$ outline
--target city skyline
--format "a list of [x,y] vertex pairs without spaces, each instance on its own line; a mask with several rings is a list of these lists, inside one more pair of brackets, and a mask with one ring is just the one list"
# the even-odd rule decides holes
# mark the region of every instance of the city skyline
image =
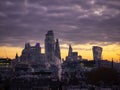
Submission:
[[[78,52],[78,55],[82,56],[82,54],[79,54],[79,48],[76,49],[76,47],[75,48],[72,48],[71,44],[68,45],[68,48],[66,48],[67,49],[67,52],[64,52],[64,53],[67,53],[62,57],[62,59],[66,60],[66,56],[68,55],[69,56],[69,53],[70,53],[69,49],[71,48],[72,51],[71,52]],[[51,41],[52,40],[53,41],[53,44],[55,44],[58,41],[58,39],[56,39],[57,41],[55,43],[54,32],[51,30],[48,31],[48,33],[46,34],[45,37],[46,35],[50,35],[50,36],[47,36],[49,38],[50,37],[51,38],[51,40],[50,39],[48,39],[48,41],[47,41],[49,43],[49,40]],[[41,49],[40,50],[39,52],[45,54],[45,47],[43,47],[41,48],[41,43],[38,42],[36,42],[36,44],[34,44],[34,45],[32,44],[32,46],[31,47],[34,47],[34,45],[36,46],[38,44],[39,44]],[[29,44],[30,45],[31,43],[28,42],[26,43],[25,44],[24,48],[23,49],[21,48],[21,51],[20,52],[14,53],[17,54],[18,56],[21,56],[23,51],[25,47],[26,48],[26,45],[28,45]],[[92,46],[92,48],[90,49],[92,53],[92,55],[91,55],[92,58],[91,59],[88,58],[85,58],[83,57],[83,59],[94,60],[94,56],[93,56],[93,47],[99,47],[99,46]],[[4,53],[6,57],[5,58],[11,58],[7,56],[8,55],[4,46]],[[103,54],[101,53],[101,58],[102,60],[105,60],[103,59]],[[17,56],[13,55],[13,60]],[[51,36],[51,32],[53,33],[53,36]],[[107,60],[113,60],[113,58]],[[46,38],[44,43],[46,42]],[[14,49],[14,51],[16,52],[15,50],[17,49]],[[62,56],[63,52],[61,53]],[[46,46],[50,48],[49,46]],[[86,49],[86,51],[89,51]],[[54,47],[54,49],[56,48]],[[117,62],[119,62],[119,60]],[[50,34],[49,33],[50,32]],[[41,52],[41,51],[43,51]],[[19,55],[18,54],[19,53]],[[55,46],[55,45],[54,45]],[[102,48],[102,47],[101,47]],[[83,51],[84,51],[84,50]]]
[[73,47],[73,51],[77,51],[83,58],[89,59],[93,59],[92,48],[92,46],[101,46],[103,49],[103,54],[102,52],[103,59],[107,59],[111,60],[113,57],[113,59],[118,61],[120,57],[120,41],[119,43],[120,37],[120,18],[120,4],[119,6],[120,1],[116,0],[111,0],[107,1],[103,0],[63,0],[62,2],[59,0],[53,0],[52,2],[47,0],[42,1],[36,0],[24,0],[20,1],[8,0],[1,0],[0,3],[0,57],[7,57],[14,58],[16,54],[20,55],[25,43],[30,42],[31,44],[35,44],[36,42],[40,43],[42,48],[42,52],[44,52],[44,45],[45,33],[49,30],[53,30],[55,34],[55,37],[59,39],[62,57],[63,58],[68,55],[68,48],[70,43]]

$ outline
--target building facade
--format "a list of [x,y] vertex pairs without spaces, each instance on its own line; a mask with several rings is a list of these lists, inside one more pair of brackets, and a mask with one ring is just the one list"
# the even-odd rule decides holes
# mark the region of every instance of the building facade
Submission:
[[60,50],[59,41],[57,38],[55,42],[54,36],[54,32],[51,30],[47,32],[45,39],[45,52],[46,60],[51,60],[49,61],[53,60],[51,61],[55,60],[55,57],[59,58],[60,59],[61,59],[61,55]]
[[93,57],[96,67],[100,67],[101,66],[102,54],[102,49],[103,51],[102,47],[97,46],[93,46],[92,51],[93,49]]
[[61,59],[61,55],[60,50],[59,41],[60,40],[56,39],[55,46],[55,56],[60,59]]
[[45,39],[45,50],[46,60],[51,60],[49,61],[54,60],[55,50],[55,45],[54,34],[52,30],[51,30],[47,32]]
[[25,47],[22,52],[22,54],[20,58],[21,61],[40,61],[41,55],[41,48],[39,43],[35,43],[37,44],[35,46],[31,46],[30,43],[26,43],[25,46]]
[[93,57],[94,61],[102,60],[102,49],[103,51],[102,47],[97,46],[93,46],[92,51],[93,49]]

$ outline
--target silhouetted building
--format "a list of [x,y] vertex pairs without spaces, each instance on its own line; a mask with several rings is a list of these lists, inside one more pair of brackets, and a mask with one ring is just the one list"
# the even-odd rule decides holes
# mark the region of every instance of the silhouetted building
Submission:
[[67,55],[66,60],[70,60],[69,61],[73,60],[72,57],[72,49],[71,45],[69,45],[68,52],[68,57]]
[[70,45],[69,44],[68,55],[66,58],[66,60],[72,61],[75,60],[82,60],[82,56],[79,55],[78,57],[78,52],[73,52],[72,46]]
[[45,39],[45,52],[46,60],[50,60],[50,61],[55,59],[56,56],[58,58],[61,59],[61,55],[60,50],[59,41],[57,38],[55,42],[54,37],[54,32],[51,30],[47,32]]
[[19,60],[18,59],[19,57],[17,53],[16,54],[15,59]]
[[72,53],[72,48],[70,44],[69,47],[68,56],[71,57]]
[[97,46],[93,46],[92,50],[93,48],[93,57],[97,67],[99,67],[102,59],[102,47]]
[[55,45],[54,34],[52,30],[51,30],[47,32],[45,39],[45,48],[46,60],[54,60],[54,58],[55,52],[54,54],[55,50]]
[[113,57],[111,63],[111,68],[114,68],[114,64]]
[[60,59],[61,59],[60,48],[59,44],[59,40],[57,39],[56,38],[55,47],[55,56],[59,58]]
[[41,48],[39,43],[35,43],[37,44],[35,46],[31,46],[29,45],[31,44],[27,43],[26,42],[25,47],[22,52],[21,59],[23,61],[27,61],[25,60],[29,61],[33,60],[31,61],[36,61],[40,60],[41,52]]
[[95,61],[101,60],[102,58],[102,47],[97,46],[93,46],[93,57]]
[[73,60],[77,60],[78,58],[78,52],[72,52],[72,58]]

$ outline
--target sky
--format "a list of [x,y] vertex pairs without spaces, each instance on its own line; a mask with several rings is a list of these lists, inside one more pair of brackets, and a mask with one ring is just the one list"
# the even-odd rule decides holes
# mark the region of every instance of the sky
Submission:
[[92,46],[97,45],[97,46],[101,46],[103,49],[103,53],[102,57],[105,59],[110,59],[114,58],[116,61],[119,60],[120,56],[120,0],[0,0],[0,57],[7,57],[14,58],[17,52],[20,56],[25,43],[30,42],[33,46],[36,42],[40,42],[42,48],[42,52],[44,52],[44,44],[45,34],[46,34],[48,30],[53,30],[55,35],[55,38],[58,38],[60,42],[61,52],[63,59],[67,55],[68,51],[68,45],[71,44],[73,48],[73,50],[79,52],[79,55],[82,55],[84,59],[85,58],[89,59],[93,59],[92,52]]

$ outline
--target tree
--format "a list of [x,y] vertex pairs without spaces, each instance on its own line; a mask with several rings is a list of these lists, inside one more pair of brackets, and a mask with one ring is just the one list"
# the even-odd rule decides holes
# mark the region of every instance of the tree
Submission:
[[102,84],[100,83],[104,84],[102,83],[106,84],[110,84],[108,85],[113,84],[118,84],[119,83],[119,79],[118,74],[116,70],[112,68],[101,67],[95,70],[92,70],[92,71],[88,73],[87,78],[87,82],[91,84]]

